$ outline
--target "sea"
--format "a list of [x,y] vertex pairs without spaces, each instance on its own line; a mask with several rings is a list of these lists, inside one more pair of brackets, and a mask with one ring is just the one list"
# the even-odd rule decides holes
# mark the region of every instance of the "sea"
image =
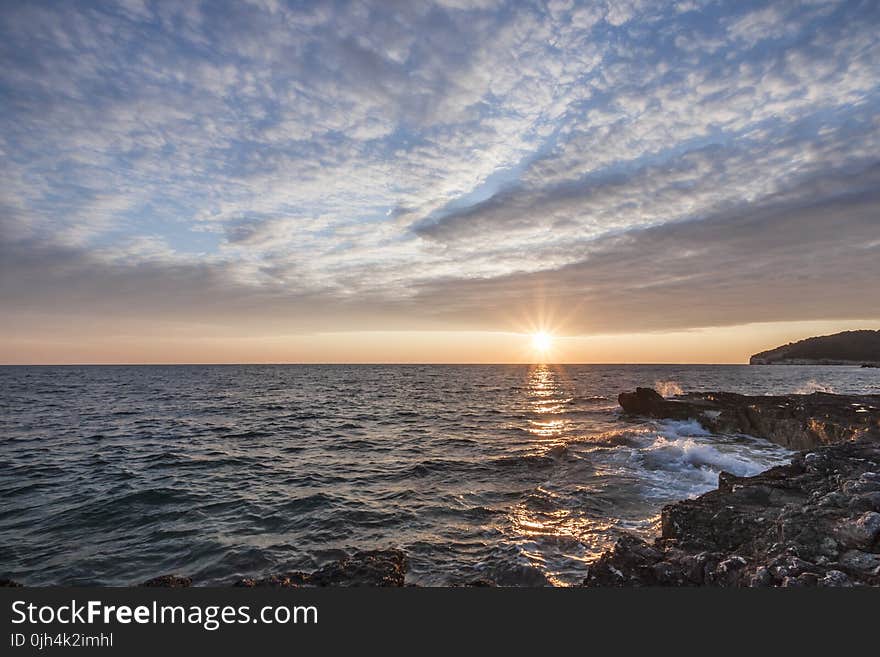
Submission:
[[654,536],[663,505],[715,489],[720,470],[748,476],[790,460],[790,451],[744,435],[712,435],[694,422],[663,422],[622,416],[616,400],[619,392],[650,385],[668,397],[684,391],[723,390],[757,395],[798,392],[880,393],[880,370],[853,367],[654,365],[179,365],[173,366],[0,366],[0,575],[30,585],[130,585],[167,572],[191,576],[198,585],[228,585],[240,578],[312,569],[359,550],[400,548],[409,556],[408,583],[426,586],[460,585],[483,579],[505,586],[572,585],[581,581],[589,564],[623,532]]

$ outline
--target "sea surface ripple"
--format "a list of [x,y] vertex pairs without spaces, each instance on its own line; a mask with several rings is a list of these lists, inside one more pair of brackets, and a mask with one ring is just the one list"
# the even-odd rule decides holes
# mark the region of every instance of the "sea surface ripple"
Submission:
[[0,574],[33,585],[128,585],[167,572],[190,575],[200,584],[229,584],[239,577],[315,568],[356,549],[400,547],[410,555],[409,582],[424,585],[449,585],[487,577],[503,585],[572,584],[583,578],[585,567],[623,531],[651,534],[663,504],[715,488],[720,469],[747,476],[788,460],[788,451],[746,436],[714,436],[692,423],[660,423],[620,417],[616,394],[640,385],[654,385],[666,392],[719,389],[756,394],[821,391],[880,392],[879,371],[845,367],[651,366],[351,366],[245,365],[241,366],[130,366],[0,367]]

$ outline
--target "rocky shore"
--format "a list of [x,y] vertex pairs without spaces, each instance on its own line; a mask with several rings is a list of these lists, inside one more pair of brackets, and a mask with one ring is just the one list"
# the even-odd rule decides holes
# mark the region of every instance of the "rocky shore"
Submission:
[[[231,586],[251,588],[264,587],[287,588],[339,586],[399,587],[404,585],[404,580],[407,567],[407,558],[403,550],[386,550],[360,551],[350,556],[330,563],[311,573],[296,571],[259,578],[244,578],[233,582]],[[180,588],[192,586],[192,578],[174,575],[165,575],[145,581],[139,586]]]
[[817,392],[810,394],[796,394],[776,396],[749,396],[726,392],[687,393],[668,400],[651,388],[637,388],[635,392],[622,392],[617,399],[625,413],[661,419],[696,420],[712,433],[740,433],[762,438],[793,450],[813,449],[820,446],[836,444],[871,436],[880,436],[880,395],[841,395]]
[[773,468],[752,478],[720,473],[718,489],[694,499],[667,505],[661,512],[661,535],[652,544],[628,535],[590,566],[584,586],[880,586],[880,414],[877,396],[797,395],[764,398],[720,393],[687,394],[668,401],[651,389],[641,388],[634,393],[621,393],[619,400],[625,411],[659,418],[696,419],[713,431],[751,433],[803,451],[789,465]]

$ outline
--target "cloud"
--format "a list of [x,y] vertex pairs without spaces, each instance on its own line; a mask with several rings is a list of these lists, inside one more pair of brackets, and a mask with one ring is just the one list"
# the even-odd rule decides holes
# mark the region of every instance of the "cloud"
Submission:
[[[0,254],[0,299],[27,321],[41,318],[48,309],[69,318],[100,316],[109,321],[131,319],[284,327],[288,331],[310,331],[338,325],[361,328],[407,329],[432,327],[513,328],[512,320],[530,316],[539,304],[558,319],[560,332],[577,333],[644,331],[738,324],[748,322],[873,317],[880,302],[880,242],[877,238],[877,219],[880,208],[880,166],[839,177],[812,181],[758,205],[743,203],[711,217],[649,227],[592,241],[579,260],[553,269],[472,279],[451,273],[441,279],[426,277],[407,294],[381,292],[367,285],[354,295],[357,283],[299,293],[285,281],[308,271],[264,272],[265,280],[259,284],[240,276],[234,264],[221,261],[194,263],[173,259],[163,245],[151,242],[132,244],[124,259],[110,259],[78,250],[37,245]],[[379,276],[388,275],[381,267],[367,266]],[[21,328],[11,316],[11,326]]]
[[581,260],[555,269],[475,280],[450,279],[425,285],[417,298],[419,303],[459,319],[478,317],[487,325],[526,315],[538,300],[560,318],[560,329],[574,333],[641,331],[739,324],[749,322],[874,317],[880,300],[880,242],[876,239],[880,204],[880,166],[836,178],[816,180],[759,204],[743,203],[710,217],[654,226],[593,241]]
[[682,327],[719,323],[861,316],[869,273],[877,274],[870,232],[880,143],[877,14],[868,2],[713,3],[582,2],[290,3],[280,1],[239,3],[17,4],[0,9],[0,91],[5,101],[0,123],[0,197],[1,301],[16,328],[64,313],[186,318],[209,323],[264,321],[305,328],[446,326],[490,327],[540,292],[585,313],[569,320],[573,331],[624,330],[628,323]]

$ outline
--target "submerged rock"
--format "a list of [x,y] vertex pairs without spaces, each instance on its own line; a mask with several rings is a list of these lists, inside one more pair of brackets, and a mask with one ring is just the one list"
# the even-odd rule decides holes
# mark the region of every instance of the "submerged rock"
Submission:
[[395,587],[403,586],[408,564],[404,551],[391,549],[357,552],[351,556],[328,564],[311,573],[297,572],[258,579],[247,578],[236,581],[235,586],[250,587],[362,586]]
[[548,587],[553,585],[545,573],[534,565],[518,563],[507,561],[499,561],[483,569],[478,581],[489,582],[492,586],[505,587]]
[[175,588],[189,588],[192,584],[192,579],[189,577],[167,574],[150,579],[140,584],[139,587],[152,587]]
[[296,571],[292,573],[283,575],[277,574],[272,575],[262,578],[245,578],[235,581],[234,586],[239,587],[254,588],[259,587],[282,588],[296,588],[308,585],[310,574]]
[[826,393],[798,394],[775,396],[750,396],[724,392],[689,393],[666,399],[650,388],[637,388],[635,392],[624,392],[619,395],[618,402],[626,413],[662,419],[696,420],[708,430],[717,433],[734,433],[747,434],[766,439],[790,449],[803,450],[857,439],[869,435],[880,436],[880,395],[839,395]]

